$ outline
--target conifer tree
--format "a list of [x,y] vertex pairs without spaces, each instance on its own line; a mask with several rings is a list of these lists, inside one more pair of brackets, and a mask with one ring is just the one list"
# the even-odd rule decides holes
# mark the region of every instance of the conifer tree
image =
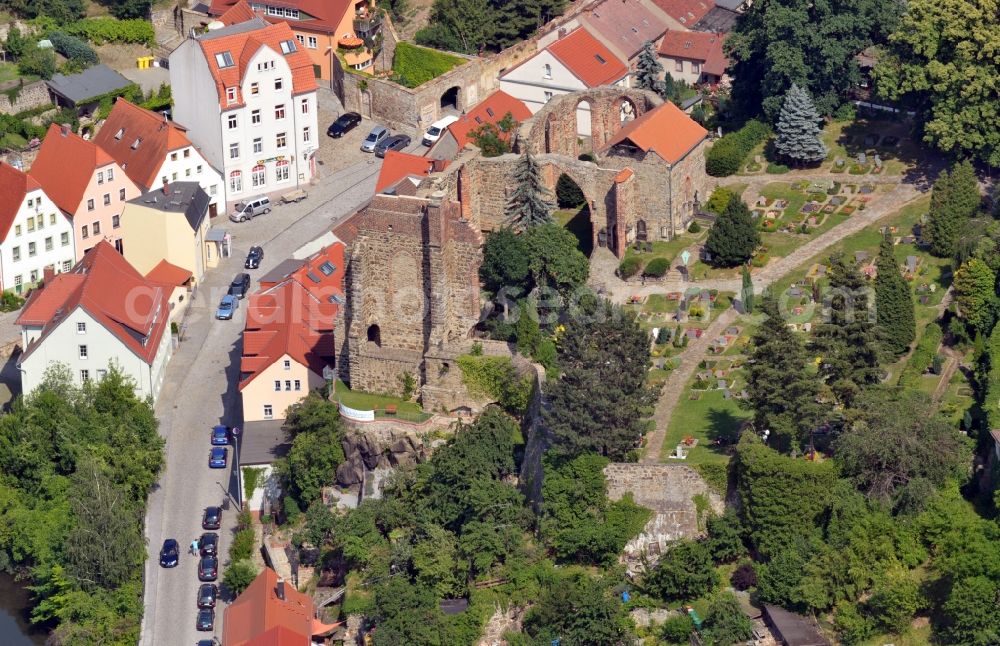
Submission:
[[744,265],[742,269],[742,284],[741,297],[744,313],[751,314],[754,308],[754,289],[748,265]]
[[514,169],[514,188],[506,203],[505,214],[512,227],[521,232],[531,227],[552,222],[552,214],[554,203],[550,192],[542,182],[540,167],[527,149]]
[[794,83],[786,93],[776,128],[775,148],[779,154],[797,163],[815,163],[823,160],[828,151],[820,136],[821,129],[820,124],[821,118],[808,92]]
[[665,86],[663,78],[664,69],[654,48],[652,41],[646,41],[638,58],[635,79],[636,87],[652,91],[664,96]]
[[926,233],[933,254],[940,257],[952,257],[957,251],[961,232],[966,222],[977,214],[981,200],[977,178],[970,162],[964,161],[955,165],[949,172],[943,169],[933,186]]
[[869,291],[863,278],[855,267],[844,262],[842,254],[830,258],[830,289],[824,301],[824,321],[814,328],[811,349],[820,359],[820,376],[830,387],[841,403],[850,405],[862,385],[878,383],[880,376],[878,357],[877,331],[870,315]]
[[805,348],[799,335],[788,327],[773,296],[766,295],[759,306],[765,317],[752,336],[752,349],[748,363],[747,404],[754,410],[756,431],[770,430],[770,441],[779,448],[786,450],[798,445],[821,422],[821,408],[817,402],[818,384],[814,376],[807,373]]
[[881,244],[879,254],[876,261],[877,271],[875,282],[876,298],[876,318],[879,335],[886,350],[894,356],[905,354],[914,340],[916,335],[914,307],[911,289],[901,273],[893,252],[893,244],[888,231]]
[[711,257],[712,265],[723,267],[734,267],[748,262],[760,244],[760,235],[753,221],[750,210],[744,202],[737,197],[733,197],[722,214],[718,218],[710,230],[705,246]]

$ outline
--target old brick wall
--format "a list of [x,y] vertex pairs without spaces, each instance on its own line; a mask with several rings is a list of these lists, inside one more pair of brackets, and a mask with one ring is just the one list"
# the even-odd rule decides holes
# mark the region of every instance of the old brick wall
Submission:
[[[488,405],[495,402],[492,398],[471,393],[463,380],[462,372],[457,363],[458,357],[470,353],[474,342],[471,339],[444,347],[432,348],[424,355],[426,380],[421,390],[421,401],[426,411],[443,412],[452,412],[462,408],[468,408],[473,414],[478,413]],[[484,356],[512,357],[512,353],[507,343],[485,339],[477,341],[480,345]]]
[[[52,104],[47,85],[43,80],[21,86],[12,102],[6,93],[0,94],[0,114],[13,115],[43,106]],[[0,88],[4,92],[10,88]]]

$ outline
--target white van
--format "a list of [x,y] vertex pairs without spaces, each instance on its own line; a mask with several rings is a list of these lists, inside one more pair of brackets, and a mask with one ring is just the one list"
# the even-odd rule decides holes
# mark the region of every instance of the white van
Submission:
[[244,222],[262,214],[270,213],[270,202],[268,197],[262,195],[253,197],[237,203],[234,212],[229,215],[230,222]]
[[438,141],[448,126],[457,121],[458,117],[450,115],[440,119],[432,124],[425,133],[422,140],[422,145],[429,147]]

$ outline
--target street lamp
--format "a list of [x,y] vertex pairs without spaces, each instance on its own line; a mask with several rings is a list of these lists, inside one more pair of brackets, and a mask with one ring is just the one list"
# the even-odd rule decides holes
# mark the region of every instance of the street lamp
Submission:
[[235,466],[237,474],[237,502],[240,512],[243,508],[243,494],[242,471],[240,463],[239,454],[240,441],[241,431],[239,427],[233,427],[232,431],[235,447]]

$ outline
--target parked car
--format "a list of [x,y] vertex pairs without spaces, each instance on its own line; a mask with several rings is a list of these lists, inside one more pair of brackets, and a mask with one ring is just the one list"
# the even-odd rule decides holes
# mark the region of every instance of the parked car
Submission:
[[230,320],[233,318],[235,310],[239,308],[239,299],[231,294],[227,294],[222,299],[217,309],[216,316],[217,320]]
[[211,532],[207,532],[202,534],[199,540],[199,548],[201,556],[216,556],[218,552],[219,537],[217,533]]
[[225,446],[229,444],[229,428],[224,425],[215,425],[211,432],[211,444],[214,446]]
[[218,574],[218,558],[206,556],[200,559],[198,569],[198,576],[199,580],[204,582],[209,581],[216,581]]
[[197,600],[197,604],[198,608],[213,608],[216,606],[218,595],[218,587],[216,584],[208,583],[200,584]]
[[229,294],[241,299],[246,297],[250,287],[251,279],[249,274],[245,273],[239,273],[233,280],[230,285]]
[[260,195],[238,202],[235,207],[233,212],[229,216],[230,221],[235,222],[244,222],[260,215],[269,213],[271,209],[270,199],[266,196]]
[[449,125],[458,121],[458,117],[453,115],[448,115],[431,124],[423,136],[421,145],[430,147],[439,140],[442,135]]
[[376,147],[375,153],[377,157],[384,157],[388,150],[402,151],[411,144],[411,139],[408,135],[398,134],[383,139]]
[[360,147],[363,152],[375,152],[376,146],[390,135],[389,130],[383,126],[374,126]]
[[164,540],[160,553],[159,560],[161,567],[168,568],[172,568],[177,566],[179,561],[179,548],[178,543],[175,539],[169,538]]
[[213,639],[214,640],[199,640],[195,646],[219,646],[219,642]]
[[327,135],[333,138],[339,138],[360,124],[362,119],[361,115],[355,112],[346,112],[338,117],[329,127],[327,131]]
[[221,519],[222,511],[220,507],[216,506],[210,506],[205,508],[202,521],[202,528],[206,530],[218,530],[221,526]]
[[210,468],[224,469],[227,465],[227,456],[228,452],[225,447],[214,447],[210,450],[209,465]]
[[210,608],[203,608],[198,611],[196,625],[196,629],[199,631],[208,632],[214,630],[214,609]]
[[250,269],[255,269],[259,267],[264,255],[262,247],[258,246],[252,246],[249,251],[248,255],[245,262],[245,268]]

